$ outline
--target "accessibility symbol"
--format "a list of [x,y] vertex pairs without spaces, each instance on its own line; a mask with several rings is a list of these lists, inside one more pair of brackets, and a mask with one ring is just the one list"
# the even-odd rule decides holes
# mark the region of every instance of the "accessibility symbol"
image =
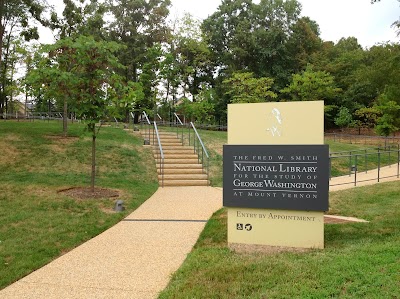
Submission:
[[246,223],[245,228],[247,231],[251,231],[252,229],[252,225],[251,224],[247,224]]
[[243,224],[241,223],[237,223],[236,228],[237,226],[237,230],[243,230]]

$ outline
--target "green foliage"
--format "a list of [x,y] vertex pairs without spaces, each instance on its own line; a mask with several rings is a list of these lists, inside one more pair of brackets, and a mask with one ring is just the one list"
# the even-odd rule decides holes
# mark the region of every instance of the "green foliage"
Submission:
[[[39,89],[45,81],[47,85],[45,91],[49,97],[62,98],[66,106],[66,100],[73,100],[74,110],[78,118],[85,119],[88,131],[91,132],[93,140],[92,149],[92,189],[94,192],[95,164],[95,142],[97,134],[96,124],[110,116],[117,111],[114,107],[119,105],[118,101],[118,97],[112,96],[116,94],[116,89],[122,85],[121,78],[113,70],[122,67],[114,55],[114,53],[121,48],[115,42],[96,41],[93,37],[81,36],[74,38],[63,38],[53,45],[43,47],[49,53],[49,57],[43,57],[39,63],[39,67],[32,73],[32,85],[39,84]],[[129,94],[130,90],[125,90]],[[124,88],[130,88],[129,85]]]
[[109,108],[112,112],[110,116],[118,118],[122,118],[130,112],[134,111],[135,107],[140,107],[142,102],[145,98],[145,93],[144,95],[142,83],[129,81],[128,83],[120,82],[113,87],[115,88],[108,89],[108,95],[111,99],[113,104]]
[[357,119],[355,120],[356,124],[358,127],[367,128],[374,128],[381,113],[376,107],[362,107],[364,108],[357,109],[354,113],[354,114]]
[[196,101],[196,97],[200,91],[202,85],[208,81],[212,81],[212,70],[211,53],[202,37],[200,27],[200,21],[189,14],[185,14],[181,20],[175,24],[172,41],[170,42],[171,52],[175,60],[175,68],[177,68],[181,84],[184,94],[188,96],[191,94],[195,102]]
[[91,37],[81,36],[75,39],[69,38],[61,39],[55,44],[50,46],[46,46],[44,50],[49,51],[50,55],[42,60],[43,67],[39,66],[34,73],[35,82],[40,81],[47,83],[46,91],[51,96],[57,98],[62,98],[67,97],[73,100],[74,108],[77,116],[85,118],[92,132],[95,124],[108,116],[108,108],[110,108],[112,103],[111,98],[107,96],[106,91],[110,93],[110,89],[120,86],[121,82],[120,78],[114,73],[115,69],[121,67],[114,54],[120,47],[116,43],[100,41],[96,41]]
[[292,77],[292,82],[285,88],[281,90],[281,93],[288,94],[292,101],[307,101],[324,100],[328,104],[332,102],[332,98],[333,100],[341,90],[335,86],[334,77],[326,72],[322,71],[314,71],[311,65],[308,65],[306,69],[300,74],[294,74]]
[[306,68],[307,64],[311,63],[311,58],[313,54],[318,53],[322,46],[322,41],[319,36],[319,28],[318,24],[307,17],[301,17],[296,23],[293,27],[293,31],[288,41],[288,49],[291,54],[292,59],[291,64],[292,72],[297,73]]
[[[182,99],[182,101],[177,107],[177,112],[184,115],[187,120],[194,121],[200,123],[210,123],[213,117],[214,109],[214,104],[210,100],[210,98],[204,97],[199,97],[198,101],[194,102],[191,101],[186,98]],[[203,92],[200,96],[208,92],[203,91]]]
[[152,47],[155,43],[159,43],[167,41],[167,35],[169,31],[166,25],[166,18],[169,12],[168,7],[170,4],[170,0],[139,1],[135,0],[108,0],[110,11],[114,19],[109,26],[109,38],[114,41],[124,46],[124,50],[118,52],[119,61],[125,66],[124,71],[120,73],[125,76],[125,81],[129,81],[138,82],[138,77],[141,66],[146,62],[146,53],[148,49]]
[[376,107],[381,114],[377,121],[376,131],[379,135],[388,136],[392,133],[396,132],[400,127],[399,116],[400,118],[400,105],[395,102],[381,99],[380,103]]
[[270,90],[273,84],[274,80],[271,78],[254,78],[252,73],[244,72],[235,72],[231,77],[223,81],[226,90],[226,94],[232,97],[232,103],[253,103],[266,102],[271,100],[277,97],[277,96],[274,92]]
[[353,118],[352,115],[347,107],[340,107],[339,111],[335,119],[335,124],[341,128],[345,127],[349,127],[352,123],[353,122]]
[[[291,72],[291,60],[297,53],[290,52],[288,48],[288,42],[294,27],[299,18],[301,7],[299,2],[294,0],[284,1],[278,1],[262,0],[257,4],[250,0],[235,0],[233,1],[223,1],[215,13],[205,19],[202,25],[202,31],[214,57],[215,64],[218,68],[218,72],[229,74],[239,71],[253,72],[255,77],[269,77],[274,78],[278,90],[286,85]],[[293,39],[291,46],[295,43]]]
[[105,35],[105,24],[104,15],[107,11],[107,7],[104,1],[94,1],[86,2],[78,0],[63,0],[65,6],[62,14],[62,18],[60,18],[55,14],[52,15],[51,29],[58,31],[59,40],[68,37],[76,37],[80,35],[92,36],[97,39],[103,39]]

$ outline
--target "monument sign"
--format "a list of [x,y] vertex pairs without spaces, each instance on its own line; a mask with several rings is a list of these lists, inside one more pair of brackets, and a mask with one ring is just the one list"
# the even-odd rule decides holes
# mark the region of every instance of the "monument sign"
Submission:
[[295,102],[244,104],[232,104],[228,106],[228,145],[224,146],[224,163],[223,194],[224,206],[228,208],[228,243],[234,243],[313,248],[324,248],[323,214],[328,210],[329,172],[329,147],[323,144],[323,101],[316,102]]

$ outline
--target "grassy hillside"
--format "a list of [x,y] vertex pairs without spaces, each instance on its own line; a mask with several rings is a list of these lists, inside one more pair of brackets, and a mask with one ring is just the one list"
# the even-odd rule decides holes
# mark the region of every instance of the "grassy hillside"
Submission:
[[119,192],[119,199],[124,200],[127,210],[122,213],[114,213],[113,208],[117,198],[89,199],[75,199],[65,195],[59,191],[73,187],[90,185],[91,137],[84,133],[84,126],[79,124],[70,124],[68,138],[61,138],[61,122],[15,122],[9,121],[0,123],[0,288],[4,287],[98,234],[115,224],[153,194],[158,187],[154,160],[150,151],[143,148],[141,139],[117,128],[101,128],[97,143],[97,174],[96,187],[108,188]]

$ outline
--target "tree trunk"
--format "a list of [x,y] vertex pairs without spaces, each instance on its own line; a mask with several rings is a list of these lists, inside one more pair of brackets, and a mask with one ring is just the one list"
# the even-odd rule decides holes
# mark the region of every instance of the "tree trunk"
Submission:
[[[96,162],[95,153],[96,155],[96,136],[94,132],[93,131],[92,140],[92,159],[91,176],[91,192],[94,193],[95,183]],[[94,129],[95,131],[95,128]]]
[[65,138],[67,136],[68,116],[68,109],[67,100],[64,96],[64,100],[63,115],[63,134]]

